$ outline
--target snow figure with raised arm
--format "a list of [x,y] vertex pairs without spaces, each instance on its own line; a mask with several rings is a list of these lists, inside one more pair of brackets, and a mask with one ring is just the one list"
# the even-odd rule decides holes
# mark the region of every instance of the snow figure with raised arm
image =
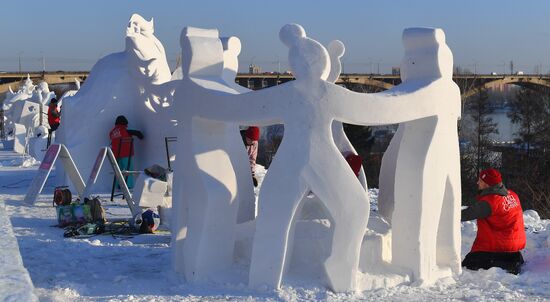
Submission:
[[[333,140],[331,127],[334,120],[357,125],[376,125],[398,123],[437,115],[446,110],[447,104],[435,102],[435,98],[444,98],[449,88],[449,84],[437,84],[436,78],[429,77],[407,81],[392,90],[376,94],[363,94],[353,92],[326,81],[330,68],[329,54],[322,45],[306,36],[303,28],[295,24],[287,24],[280,30],[280,40],[289,47],[289,62],[296,80],[275,87],[238,95],[204,88],[199,81],[182,81],[176,89],[178,114],[197,121],[205,119],[261,125],[283,123],[285,127],[284,139],[265,179],[259,197],[259,213],[257,218],[249,277],[249,285],[253,287],[264,285],[276,288],[280,286],[288,250],[294,216],[302,198],[310,189],[318,196],[332,219],[333,237],[331,244],[331,253],[324,265],[330,287],[336,291],[355,290],[361,244],[369,215],[369,204],[366,192],[340,153]],[[217,185],[216,193],[235,194],[236,186],[232,178],[222,178],[217,176],[211,178],[211,183]],[[222,214],[210,213],[204,208],[190,216],[200,221],[206,216]],[[203,162],[201,156],[197,156],[188,163],[178,160],[178,166],[192,163],[205,165],[212,161]],[[216,156],[218,161],[226,157],[222,150],[206,149],[207,153]],[[182,186],[182,193],[193,194],[196,185]],[[179,147],[192,144],[192,137],[187,136]],[[202,228],[208,230],[215,221],[202,223]],[[202,229],[188,229],[188,237],[193,232],[203,233]],[[196,234],[200,239],[211,240],[216,238]],[[219,55],[220,51],[213,49],[210,55]],[[203,70],[213,66],[208,64]],[[196,180],[187,180],[191,184]]]
[[405,56],[401,65],[401,76],[403,82],[427,80],[434,79],[433,85],[448,87],[446,93],[438,96],[437,104],[445,109],[437,116],[401,123],[384,156],[380,177],[380,187],[379,208],[382,215],[391,221],[392,229],[392,264],[410,269],[414,280],[429,284],[440,278],[460,272],[460,218],[461,190],[457,120],[460,116],[460,108],[461,104],[459,88],[452,80],[453,59],[452,53],[446,44],[444,32],[440,29],[424,28],[413,28],[405,30],[403,37]]
[[[94,65],[86,81],[75,95],[64,98],[62,123],[58,131],[60,142],[67,146],[82,175],[86,175],[90,173],[99,148],[109,144],[108,134],[116,117],[122,114],[131,120],[134,127],[142,130],[145,139],[135,142],[136,153],[133,162],[138,170],[153,164],[165,165],[166,157],[164,146],[164,136],[175,136],[175,119],[170,115],[171,107],[163,107],[163,101],[169,94],[169,89],[155,89],[155,94],[150,93],[153,89],[171,80],[171,76],[164,49],[160,41],[155,37],[153,20],[148,21],[139,15],[133,13],[126,28],[125,50],[105,56]],[[112,177],[106,172],[102,172],[97,189],[106,191],[112,181]]]
[[[345,46],[340,40],[332,40],[327,46],[327,50],[330,60],[330,72],[326,82],[334,83],[337,81],[341,73],[342,69],[341,59],[345,52]],[[339,121],[335,120],[332,125],[332,134],[334,142],[344,157],[351,154],[357,154],[357,152],[349,140],[344,130],[343,123]],[[303,199],[304,204],[301,210],[301,218],[308,219],[315,219],[324,218],[323,209],[319,208],[320,204],[318,197],[313,194],[308,194],[308,196]],[[361,167],[359,173],[358,178],[365,190],[367,190],[367,182],[363,167]]]
[[[238,124],[219,122],[197,118],[184,114],[186,109],[181,109],[185,103],[193,104],[201,100],[187,98],[186,89],[179,84],[174,95],[176,107],[179,113],[179,124],[173,199],[173,217],[178,216],[173,222],[173,246],[176,271],[184,273],[187,281],[196,282],[215,279],[222,272],[230,267],[233,261],[233,251],[235,244],[235,231],[237,223],[255,219],[255,201],[246,152],[241,139]],[[240,41],[235,37],[227,38],[223,46],[217,30],[186,27],[181,33],[182,61],[181,69],[183,77],[181,84],[190,83],[209,90],[236,94],[243,90],[234,85],[234,76],[238,67],[237,56],[240,51]]]

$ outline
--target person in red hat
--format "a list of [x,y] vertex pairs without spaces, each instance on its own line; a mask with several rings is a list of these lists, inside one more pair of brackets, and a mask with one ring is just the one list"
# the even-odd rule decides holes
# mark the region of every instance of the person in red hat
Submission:
[[258,151],[258,142],[260,135],[260,131],[258,127],[254,126],[249,126],[245,133],[245,142],[249,160],[252,176],[254,186],[257,187],[258,183],[257,179],[255,176],[255,170],[256,162]]
[[513,274],[519,274],[524,261],[520,251],[525,247],[526,241],[522,208],[518,195],[504,186],[500,172],[496,169],[490,168],[480,172],[477,184],[479,191],[476,197],[477,202],[462,211],[460,220],[465,221],[477,219],[478,232],[470,252],[462,262],[462,266],[472,270],[487,269],[494,267],[499,267]]

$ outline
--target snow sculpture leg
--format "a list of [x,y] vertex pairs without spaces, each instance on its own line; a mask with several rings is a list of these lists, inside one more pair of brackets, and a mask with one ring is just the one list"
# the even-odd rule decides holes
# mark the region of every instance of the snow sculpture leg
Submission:
[[[184,254],[176,256],[184,258],[184,268],[186,279],[190,281],[205,281],[216,273],[228,268],[232,262],[232,254],[234,242],[234,228],[236,221],[237,206],[236,197],[237,193],[236,182],[236,176],[228,154],[224,151],[219,149],[219,141],[224,139],[226,133],[224,124],[198,120],[189,126],[198,133],[211,132],[207,139],[200,135],[193,136],[191,150],[194,154],[186,153],[182,154],[182,158],[194,158],[195,160],[190,166],[186,166],[183,175],[186,196],[178,195],[183,198],[183,202],[187,207],[187,235],[183,248]],[[178,214],[182,212],[178,209]]]
[[[450,145],[445,153],[456,159],[451,162],[449,172],[447,176],[442,210],[438,228],[437,249],[437,258],[439,266],[448,267],[456,274],[461,273],[461,229],[460,218],[461,206],[460,202],[461,198],[459,148],[455,145]],[[457,134],[455,130],[450,128],[449,135]]]
[[[458,159],[458,143],[456,120],[460,113],[460,95],[457,87],[449,87],[443,92],[449,98],[438,101],[449,102],[447,113],[406,123],[400,125],[403,134],[395,141],[399,143],[395,166],[395,206],[392,216],[392,264],[408,268],[412,271],[414,280],[426,283],[434,282],[437,278],[450,275],[451,271],[459,272],[459,230],[458,226],[460,197],[460,181]],[[403,37],[405,48],[405,57],[401,68],[403,81],[425,77],[441,77],[450,81],[452,73],[452,55],[445,43],[444,33],[440,30],[421,28],[406,30]],[[391,176],[392,170],[388,169],[387,173]]]
[[395,181],[397,158],[404,130],[404,124],[400,124],[398,128],[383,156],[381,166],[379,178],[379,184],[378,207],[380,215],[387,221],[390,222],[394,208],[395,192]]
[[[249,277],[249,287],[267,286],[273,288],[279,288],[282,280],[284,263],[286,259],[289,236],[293,236],[290,232],[295,213],[300,201],[308,189],[300,170],[303,167],[278,165],[279,161],[272,164],[269,172],[265,177],[260,194],[259,214],[257,218]],[[287,175],[296,175],[299,179]]]
[[[334,160],[328,161],[322,158],[318,158],[305,173],[308,183],[312,184],[311,188],[318,196],[332,217],[332,227],[334,231],[330,256],[324,264],[328,279],[330,288],[337,292],[348,291],[356,287],[356,279],[359,262],[361,245],[368,221],[370,205],[365,191],[345,162],[338,154],[333,154]],[[335,180],[345,180],[335,184],[330,182]],[[330,174],[332,175],[331,179],[322,176]]]

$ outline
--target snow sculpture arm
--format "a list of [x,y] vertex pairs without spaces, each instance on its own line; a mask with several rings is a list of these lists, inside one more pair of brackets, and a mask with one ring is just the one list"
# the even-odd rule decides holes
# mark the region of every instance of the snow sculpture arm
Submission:
[[235,38],[229,38],[226,42],[228,51],[226,55],[233,58],[225,63],[223,46],[217,30],[187,27],[182,30],[180,41],[182,52],[182,66],[183,80],[176,93],[181,92],[182,98],[181,104],[184,108],[183,113],[191,116],[227,122],[239,122],[243,124],[268,125],[281,122],[280,114],[277,113],[282,104],[274,105],[280,101],[283,102],[291,97],[283,94],[279,87],[241,94],[234,88],[228,87],[227,83],[220,77],[224,70],[224,62],[227,66],[229,74],[235,72],[237,67],[237,55],[240,50],[240,41]]
[[331,87],[329,99],[335,100],[339,100],[334,109],[336,119],[347,123],[359,125],[378,125],[399,123],[418,119],[439,114],[444,110],[445,102],[434,102],[434,96],[448,95],[452,90],[459,88],[454,83],[441,80],[437,80],[432,82],[422,82],[404,83],[393,89],[385,92],[373,94],[368,94],[356,93],[340,87],[336,86]]
[[292,96],[282,91],[281,87],[287,85],[280,85],[276,87],[241,94],[237,94],[206,89],[198,85],[191,85],[195,87],[186,90],[186,95],[189,99],[184,101],[185,113],[195,117],[199,117],[213,120],[246,124],[251,124],[262,126],[283,123],[282,115],[279,111],[284,110],[285,101],[291,99]]
[[336,87],[330,91],[334,94],[334,99],[341,99],[345,101],[334,109],[344,122],[373,125],[404,122],[448,112],[458,115],[460,114],[460,108],[448,109],[449,103],[444,100],[461,96],[458,87],[452,80],[452,69],[453,59],[452,54],[445,42],[445,35],[441,29],[425,28],[411,28],[405,30],[403,34],[403,41],[405,53],[401,66],[401,75],[403,83],[393,89],[377,94],[359,94]]

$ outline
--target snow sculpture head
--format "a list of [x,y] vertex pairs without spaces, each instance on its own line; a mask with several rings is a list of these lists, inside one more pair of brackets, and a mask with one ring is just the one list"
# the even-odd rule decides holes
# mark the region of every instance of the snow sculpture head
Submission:
[[154,24],[153,19],[147,21],[138,14],[133,14],[129,22],[126,33],[126,51],[129,55],[129,60],[138,66],[139,74],[147,78],[149,82],[156,84],[163,83],[170,80],[171,73],[166,60],[166,56],[164,48],[160,41],[154,35]]
[[405,52],[401,65],[401,77],[402,81],[412,80],[425,78],[426,79],[431,79],[440,77],[446,79],[452,79],[453,59],[452,52],[446,44],[444,30],[431,28],[406,28],[403,33],[403,41]]
[[288,58],[291,69],[296,79],[318,79],[325,80],[328,78],[330,71],[330,62],[328,52],[321,44],[314,40],[307,37],[304,28],[297,24],[287,24],[280,29],[279,36],[280,40],[289,48]]
[[335,83],[338,79],[342,71],[342,67],[341,60],[345,52],[345,46],[341,41],[337,40],[333,40],[328,44],[327,48],[330,58],[330,73],[327,79],[328,82]]
[[229,83],[234,81],[238,71],[238,56],[241,51],[241,43],[239,38],[235,37],[229,37],[227,38],[220,38],[223,48],[223,57],[224,63],[222,76],[225,81]]
[[222,44],[219,38],[218,30],[214,29],[204,29],[189,27],[185,27],[181,32],[180,42],[183,54],[190,54],[182,57],[182,71],[184,77],[218,77],[222,74],[224,61]]

